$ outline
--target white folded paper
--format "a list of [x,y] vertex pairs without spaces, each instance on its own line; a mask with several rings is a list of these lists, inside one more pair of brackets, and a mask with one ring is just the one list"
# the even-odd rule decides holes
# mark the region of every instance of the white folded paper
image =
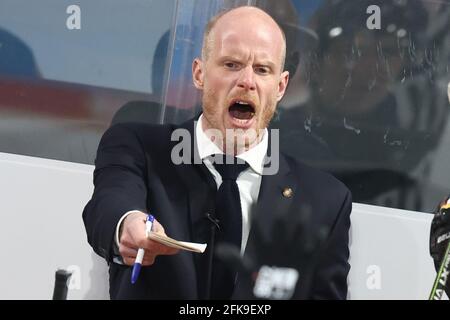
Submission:
[[147,238],[167,246],[179,249],[184,250],[200,253],[204,252],[207,246],[207,244],[194,243],[190,242],[179,241],[171,238],[170,237],[161,235],[152,231],[148,232],[147,233]]

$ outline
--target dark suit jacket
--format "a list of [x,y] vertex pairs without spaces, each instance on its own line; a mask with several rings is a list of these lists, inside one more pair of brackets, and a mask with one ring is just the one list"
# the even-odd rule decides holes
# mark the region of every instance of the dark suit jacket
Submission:
[[[130,210],[137,209],[152,213],[164,227],[167,234],[175,239],[210,244],[211,223],[206,217],[208,213],[214,215],[214,200],[217,187],[212,176],[203,164],[185,164],[175,165],[171,160],[172,147],[180,142],[171,140],[171,133],[178,128],[186,128],[194,138],[194,123],[192,119],[179,127],[174,125],[120,124],[112,126],[101,139],[95,164],[94,179],[95,190],[83,213],[83,217],[89,242],[95,252],[107,260],[110,267],[110,294],[112,299],[205,299],[209,253],[199,254],[184,251],[172,256],[158,256],[152,266],[143,268],[136,284],[130,284],[131,267],[112,263],[114,235],[117,224],[122,215]],[[350,225],[351,195],[346,187],[330,175],[306,166],[295,160],[281,155],[278,174],[263,176],[257,205],[252,215],[265,223],[258,226],[259,230],[270,237],[274,220],[278,216],[294,217],[301,215],[301,205],[308,205],[312,213],[308,226],[309,235],[325,230],[323,241],[316,243],[311,258],[314,264],[303,263],[307,272],[300,271],[299,286],[303,288],[302,294],[294,297],[313,299],[346,299],[349,261],[348,234]],[[247,246],[247,250],[257,250],[259,241],[252,225]],[[279,252],[301,250],[302,243],[292,243],[289,248],[280,248]],[[236,289],[237,297],[244,297],[249,288],[240,287],[238,282]],[[289,186],[293,191],[293,197],[284,197],[282,190]],[[199,157],[195,151],[191,153],[190,158]]]

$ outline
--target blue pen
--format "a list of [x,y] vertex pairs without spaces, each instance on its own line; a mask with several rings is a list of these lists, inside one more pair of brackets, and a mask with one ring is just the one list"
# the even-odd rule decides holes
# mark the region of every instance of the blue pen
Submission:
[[[131,283],[133,284],[136,282],[139,275],[144,255],[145,250],[143,248],[139,248],[138,251],[133,268],[131,278]],[[146,225],[146,233],[150,232],[152,229],[154,218],[151,214],[147,214]]]

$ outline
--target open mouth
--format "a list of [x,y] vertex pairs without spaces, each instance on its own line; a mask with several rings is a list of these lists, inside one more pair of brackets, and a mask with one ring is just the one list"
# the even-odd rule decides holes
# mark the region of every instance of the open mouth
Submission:
[[251,103],[240,100],[236,100],[230,105],[229,109],[229,113],[232,118],[240,120],[250,120],[254,117],[255,113],[255,109],[253,105]]

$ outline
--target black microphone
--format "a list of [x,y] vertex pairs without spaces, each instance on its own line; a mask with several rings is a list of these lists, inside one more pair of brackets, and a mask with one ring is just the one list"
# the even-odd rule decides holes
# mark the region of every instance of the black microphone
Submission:
[[222,243],[218,244],[215,252],[217,257],[228,265],[229,268],[241,274],[250,274],[254,269],[255,271],[256,266],[250,259],[245,256],[241,256],[239,248],[235,246],[228,243]]
[[55,274],[55,281],[53,295],[53,300],[66,300],[67,296],[68,288],[68,282],[72,274],[72,273],[62,269],[58,269]]

